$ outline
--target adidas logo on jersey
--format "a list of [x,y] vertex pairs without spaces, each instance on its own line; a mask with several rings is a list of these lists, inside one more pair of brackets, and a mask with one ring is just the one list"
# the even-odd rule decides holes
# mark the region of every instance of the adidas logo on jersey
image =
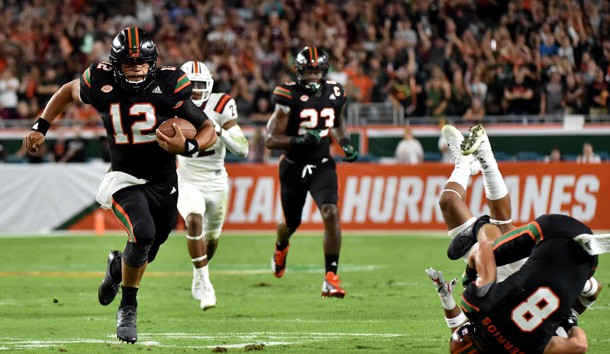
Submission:
[[336,100],[336,96],[333,94],[331,94],[329,98],[331,100]]
[[152,93],[157,94],[162,94],[162,92],[159,86],[155,87],[152,91]]

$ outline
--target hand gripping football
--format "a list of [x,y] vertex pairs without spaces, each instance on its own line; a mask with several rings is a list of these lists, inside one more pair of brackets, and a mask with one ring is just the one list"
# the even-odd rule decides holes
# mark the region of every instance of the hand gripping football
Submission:
[[159,131],[170,138],[174,137],[176,133],[172,123],[176,123],[178,127],[180,127],[184,136],[188,139],[194,138],[197,132],[196,128],[188,121],[182,118],[171,118],[164,121],[159,127]]

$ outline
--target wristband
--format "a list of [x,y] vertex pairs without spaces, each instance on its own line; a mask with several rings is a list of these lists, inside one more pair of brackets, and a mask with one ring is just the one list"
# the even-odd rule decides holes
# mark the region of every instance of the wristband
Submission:
[[351,145],[351,141],[350,138],[344,138],[339,141],[340,146],[345,147],[343,146],[350,145]]
[[457,316],[453,318],[445,318],[446,323],[449,328],[452,329],[459,326],[460,325],[466,321],[467,321],[467,318],[463,312],[459,312],[461,313]]
[[199,145],[196,139],[186,139],[185,142],[185,149],[183,154],[182,155],[188,156],[192,156],[196,153],[197,153],[199,149]]
[[40,132],[44,135],[46,135],[46,134],[49,129],[51,125],[52,124],[40,116],[32,127],[31,130]]

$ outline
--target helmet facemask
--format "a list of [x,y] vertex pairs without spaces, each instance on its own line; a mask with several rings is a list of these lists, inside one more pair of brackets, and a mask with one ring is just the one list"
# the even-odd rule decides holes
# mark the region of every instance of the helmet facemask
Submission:
[[304,86],[312,92],[318,92],[322,87],[329,68],[329,62],[328,55],[322,50],[315,47],[304,47],[297,55],[295,62],[296,74],[298,83]]

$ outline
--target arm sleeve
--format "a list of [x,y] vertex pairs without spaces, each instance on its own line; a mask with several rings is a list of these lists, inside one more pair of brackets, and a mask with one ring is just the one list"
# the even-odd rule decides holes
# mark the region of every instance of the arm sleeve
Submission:
[[219,137],[225,145],[229,151],[237,156],[244,158],[248,156],[249,148],[248,141],[240,127],[237,124],[227,130],[223,130],[222,134]]

